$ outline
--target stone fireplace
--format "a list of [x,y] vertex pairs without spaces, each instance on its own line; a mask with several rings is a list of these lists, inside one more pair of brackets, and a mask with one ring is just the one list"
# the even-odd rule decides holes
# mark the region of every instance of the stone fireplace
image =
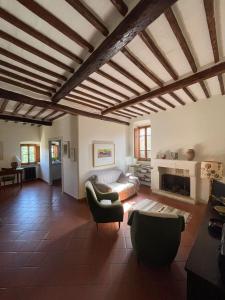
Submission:
[[197,162],[195,161],[168,160],[166,159],[152,159],[152,165],[153,169],[151,175],[152,173],[152,190],[153,192],[177,199],[178,200],[189,202],[194,204],[196,201],[196,192],[197,170]]

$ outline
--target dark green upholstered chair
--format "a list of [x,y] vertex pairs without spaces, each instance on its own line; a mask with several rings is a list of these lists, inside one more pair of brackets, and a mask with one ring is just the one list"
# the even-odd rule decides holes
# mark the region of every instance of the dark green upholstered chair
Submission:
[[[103,193],[99,192],[96,188],[94,188],[91,182],[87,181],[85,185],[87,197],[88,204],[92,214],[93,218],[96,223],[96,224],[98,228],[98,223],[100,223],[119,222],[119,228],[120,226],[120,222],[124,221],[123,220],[123,217],[124,213],[123,206],[119,200],[119,196],[118,193],[113,192],[107,193]],[[104,204],[103,205],[102,200],[110,200],[112,204]]]
[[138,211],[134,211],[131,219],[131,239],[134,250],[137,256],[138,262],[142,262],[150,266],[161,266],[170,265],[174,259],[177,253],[180,243],[181,237],[181,233],[184,229],[185,225],[183,216],[172,216],[162,217],[162,214],[152,214]]

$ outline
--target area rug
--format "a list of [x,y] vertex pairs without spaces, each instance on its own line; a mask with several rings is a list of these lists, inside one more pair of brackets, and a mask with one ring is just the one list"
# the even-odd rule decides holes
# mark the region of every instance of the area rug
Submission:
[[188,223],[189,222],[191,218],[191,214],[188,212],[169,206],[166,205],[159,202],[154,201],[150,199],[145,199],[141,201],[136,203],[131,206],[128,212],[128,217],[130,217],[133,211],[136,210],[152,212],[169,213],[179,215],[184,217],[185,221],[185,223]]

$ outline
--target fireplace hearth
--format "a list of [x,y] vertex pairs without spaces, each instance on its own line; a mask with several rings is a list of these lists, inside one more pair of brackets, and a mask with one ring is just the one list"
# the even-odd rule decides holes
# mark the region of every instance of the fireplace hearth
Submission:
[[169,174],[162,174],[161,181],[161,188],[162,190],[178,194],[185,196],[190,196],[190,177],[181,176]]

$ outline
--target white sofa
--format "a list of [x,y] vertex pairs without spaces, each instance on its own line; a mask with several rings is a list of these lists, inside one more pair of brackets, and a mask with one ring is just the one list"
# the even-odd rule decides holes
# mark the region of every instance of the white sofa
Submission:
[[93,174],[89,179],[92,183],[99,191],[104,192],[118,192],[121,201],[125,200],[136,194],[139,188],[139,182],[138,178],[133,176],[124,174],[119,168],[111,168],[109,169],[97,170],[93,172]]

